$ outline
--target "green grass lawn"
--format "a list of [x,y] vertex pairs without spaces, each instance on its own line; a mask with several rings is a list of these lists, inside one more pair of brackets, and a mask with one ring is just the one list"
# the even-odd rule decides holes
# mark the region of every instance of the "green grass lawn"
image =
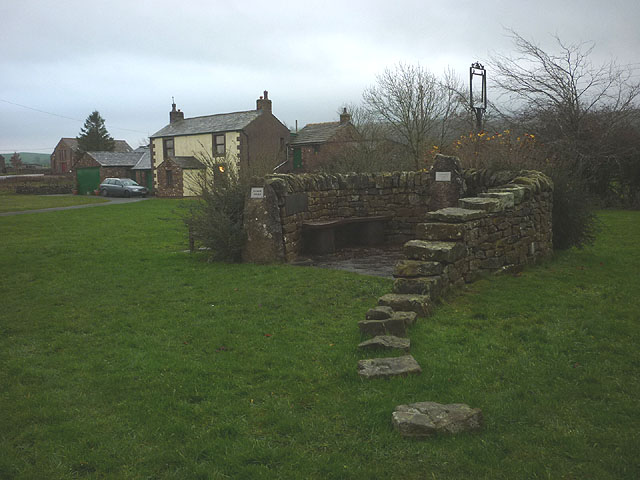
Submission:
[[100,197],[90,196],[66,195],[26,195],[3,192],[0,192],[0,213],[31,210],[58,207],[63,207],[95,203],[100,203],[109,201]]
[[[203,478],[363,479],[538,478],[640,478],[639,364],[640,212],[607,211],[600,214],[604,226],[595,247],[559,254],[555,260],[515,276],[488,277],[439,307],[433,317],[421,320],[411,329],[412,353],[424,370],[420,376],[363,382],[357,374],[359,332],[356,325],[380,295],[391,291],[391,280],[305,267],[212,264],[182,251],[187,245],[176,209],[181,201],[154,199],[132,204],[0,218],[2,308],[0,312],[0,478]],[[391,429],[391,413],[397,404],[424,401],[461,402],[483,409],[486,424],[483,432],[414,442],[402,439]]]

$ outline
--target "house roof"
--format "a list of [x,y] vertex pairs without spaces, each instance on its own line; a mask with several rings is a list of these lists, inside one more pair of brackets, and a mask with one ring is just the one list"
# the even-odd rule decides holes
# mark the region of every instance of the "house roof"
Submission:
[[[126,153],[127,152],[132,152],[132,149],[128,143],[124,140],[115,140],[114,152]],[[78,150],[78,143],[77,138],[64,137],[59,141],[73,150]]]
[[311,144],[324,143],[330,140],[338,131],[340,129],[350,125],[349,123],[343,124],[339,122],[327,122],[323,123],[316,123],[307,125],[297,133],[295,139],[290,140],[292,145]]
[[222,132],[240,130],[244,128],[262,114],[264,110],[252,110],[240,112],[228,113],[188,118],[171,123],[152,135],[151,138],[210,133]]
[[103,167],[132,167],[138,163],[143,154],[132,152],[123,153],[119,152],[87,152],[85,153],[91,157]]
[[141,155],[138,161],[132,168],[132,170],[151,170],[151,156],[148,148],[141,152],[136,151],[135,153]]

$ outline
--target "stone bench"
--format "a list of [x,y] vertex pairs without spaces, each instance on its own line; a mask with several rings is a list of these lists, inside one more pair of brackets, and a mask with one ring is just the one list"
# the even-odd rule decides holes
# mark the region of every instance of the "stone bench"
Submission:
[[306,221],[302,223],[302,230],[304,246],[304,250],[309,253],[318,254],[333,253],[337,249],[349,246],[370,246],[384,243],[384,224],[390,220],[392,216],[370,216],[366,217],[353,217],[316,221]]

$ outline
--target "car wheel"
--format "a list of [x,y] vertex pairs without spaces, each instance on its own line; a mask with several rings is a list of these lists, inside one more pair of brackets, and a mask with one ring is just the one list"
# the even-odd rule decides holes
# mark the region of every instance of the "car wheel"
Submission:
[[130,196],[130,192],[127,190],[124,191],[124,196],[125,198],[129,198]]
[[106,189],[104,189],[101,191],[101,195],[104,197],[107,197],[108,195],[108,193]]

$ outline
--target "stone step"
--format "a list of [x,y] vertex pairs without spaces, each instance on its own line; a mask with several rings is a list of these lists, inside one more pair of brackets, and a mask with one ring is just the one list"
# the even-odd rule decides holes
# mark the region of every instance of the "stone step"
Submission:
[[416,226],[416,239],[423,240],[448,241],[455,241],[464,240],[466,229],[464,224],[458,223],[430,222],[432,223],[421,223]]
[[375,336],[380,335],[392,335],[400,337],[405,337],[407,328],[415,323],[417,317],[417,313],[410,311],[406,312],[394,312],[389,318],[377,320],[368,319],[358,322],[359,329],[362,334]]
[[412,260],[401,260],[395,265],[394,272],[394,277],[423,277],[436,275],[440,275],[443,271],[444,266],[440,262]]
[[387,306],[378,306],[368,310],[365,317],[368,320],[384,320],[390,318],[394,312],[392,308]]
[[424,260],[448,263],[453,263],[466,254],[466,248],[463,243],[459,242],[426,241],[422,240],[410,240],[404,244],[403,249],[405,255],[412,260]]
[[514,204],[520,204],[526,197],[528,190],[521,186],[514,185],[512,186],[505,186],[494,188],[489,189],[489,193],[512,193],[514,196]]
[[491,198],[496,199],[502,203],[502,209],[514,208],[515,203],[515,196],[513,192],[507,192],[505,191],[501,192],[491,191],[486,193],[480,193],[478,196],[482,198]]
[[391,293],[380,297],[378,301],[379,305],[392,307],[391,308],[396,311],[415,312],[417,316],[424,317],[429,315],[432,309],[429,296],[412,294],[397,294]]
[[406,405],[398,405],[392,415],[392,425],[403,437],[418,438],[426,438],[440,433],[451,434],[477,430],[482,427],[483,418],[481,409],[474,409],[465,404],[450,404],[446,405],[433,402],[420,402]]
[[422,370],[412,355],[408,355],[397,357],[381,358],[362,360],[358,361],[358,373],[361,377],[369,379],[376,378],[381,378],[397,376],[405,376],[409,374],[420,374]]
[[427,212],[426,217],[427,220],[451,223],[461,223],[479,219],[487,216],[487,213],[481,210],[477,210],[452,207],[448,207],[441,209],[430,212]]
[[410,349],[410,338],[402,338],[390,335],[380,335],[369,340],[362,342],[358,345],[358,348],[363,349],[374,349],[395,350],[393,349],[401,350],[408,353]]
[[501,201],[495,198],[467,197],[469,198],[463,198],[458,200],[458,205],[460,208],[464,208],[472,210],[480,210],[491,213],[498,212],[502,211],[504,209],[503,205]]
[[442,276],[431,276],[427,277],[403,278],[397,278],[394,280],[393,293],[402,294],[417,294],[429,296],[432,300],[436,298],[440,295],[440,287],[442,280]]

